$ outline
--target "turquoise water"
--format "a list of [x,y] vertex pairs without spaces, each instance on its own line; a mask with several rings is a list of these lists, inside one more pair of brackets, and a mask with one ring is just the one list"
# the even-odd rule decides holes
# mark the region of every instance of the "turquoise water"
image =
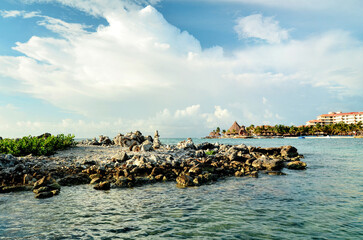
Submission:
[[[174,183],[163,183],[131,189],[113,189],[108,192],[94,191],[91,186],[63,187],[60,195],[49,199],[42,200],[34,199],[33,193],[29,192],[4,194],[0,195],[0,239],[7,239],[134,239],[138,238],[147,239],[285,239],[362,239],[363,233],[363,139],[221,139],[208,141],[215,142],[270,147],[285,145],[292,145],[298,148],[299,153],[304,155],[309,168],[304,171],[283,170],[287,176],[272,176],[260,174],[260,178],[228,178],[211,185],[184,189],[177,188]],[[165,143],[175,143],[180,139],[161,139]],[[205,140],[193,139],[197,143]]]

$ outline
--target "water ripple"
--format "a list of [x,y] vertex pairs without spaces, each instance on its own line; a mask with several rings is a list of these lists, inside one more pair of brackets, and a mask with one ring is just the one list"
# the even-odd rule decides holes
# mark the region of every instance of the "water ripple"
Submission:
[[[259,179],[245,178],[226,178],[212,185],[207,185],[197,188],[181,189],[176,187],[174,183],[163,183],[131,189],[114,189],[105,192],[93,190],[91,186],[63,187],[60,195],[50,199],[39,200],[34,198],[32,192],[1,194],[0,199],[0,239],[134,239],[138,238],[149,239],[183,239],[187,238],[198,239],[360,239],[363,234],[363,164],[361,143],[353,144],[352,139],[320,142],[308,139],[295,144],[301,153],[307,152],[305,160],[310,168],[304,172],[285,170],[287,176],[271,176],[261,174]],[[267,146],[286,145],[278,140],[264,141]]]

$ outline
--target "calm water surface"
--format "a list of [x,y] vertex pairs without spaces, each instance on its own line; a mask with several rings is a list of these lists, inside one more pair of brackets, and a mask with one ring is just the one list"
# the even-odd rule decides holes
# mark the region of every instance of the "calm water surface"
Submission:
[[[258,179],[248,178],[227,178],[216,183],[195,188],[179,189],[172,183],[163,183],[131,189],[115,189],[105,192],[93,190],[91,186],[63,187],[59,196],[43,200],[34,199],[33,192],[13,193],[0,195],[0,239],[135,239],[183,239],[187,238],[198,239],[362,239],[363,233],[363,139],[225,139],[208,141],[215,142],[270,147],[285,145],[292,145],[298,148],[299,153],[304,154],[309,168],[304,171],[283,170],[287,176],[271,176],[261,174]],[[163,143],[176,143],[180,139],[163,139]],[[205,140],[194,139],[195,144]]]

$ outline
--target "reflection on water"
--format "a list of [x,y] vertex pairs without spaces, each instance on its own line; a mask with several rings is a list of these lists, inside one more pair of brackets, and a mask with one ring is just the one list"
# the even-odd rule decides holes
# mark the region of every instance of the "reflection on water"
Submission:
[[105,192],[93,190],[91,186],[63,187],[60,195],[52,198],[43,200],[35,199],[32,192],[4,194],[0,195],[0,239],[68,239],[72,238],[97,239],[125,239],[146,238],[155,239],[164,238],[183,239],[188,238],[201,239],[359,239],[363,234],[363,149],[363,139],[306,139],[302,140],[270,139],[248,140],[223,140],[230,143],[237,144],[244,142],[248,145],[266,146],[295,145],[304,156],[309,168],[305,171],[297,171],[285,170],[287,176],[278,176],[260,175],[259,179],[247,178],[228,178],[211,185],[185,189],[176,188],[175,183],[162,183],[130,189],[115,189]]

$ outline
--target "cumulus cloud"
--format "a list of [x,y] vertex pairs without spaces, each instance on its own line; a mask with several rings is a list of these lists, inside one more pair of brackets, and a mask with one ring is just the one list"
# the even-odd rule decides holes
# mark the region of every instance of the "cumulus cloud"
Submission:
[[258,38],[264,40],[270,43],[278,43],[289,38],[288,30],[280,28],[279,22],[272,17],[264,17],[260,14],[256,14],[245,17],[237,19],[237,24],[234,28],[238,35],[240,39],[247,38]]
[[157,128],[162,137],[199,137],[205,135],[213,127],[226,125],[225,121],[231,121],[231,116],[227,109],[224,109],[219,106],[215,106],[215,111],[210,113],[200,111],[200,105],[195,105],[189,106],[183,109],[179,109],[173,112],[166,108],[152,116],[137,120],[131,119],[116,118],[111,120],[85,120],[63,119],[59,121],[32,121],[19,118],[20,113],[17,108],[11,105],[0,106],[0,111],[7,114],[7,119],[0,117],[0,131],[4,137],[12,136],[35,135],[41,135],[45,130],[53,134],[66,133],[70,133],[74,134],[78,137],[90,137],[105,134],[112,137],[119,133],[126,133],[137,129],[142,130],[144,134],[152,135]]
[[[352,95],[361,95],[363,88],[361,79],[363,60],[363,44],[345,31],[334,31],[300,40],[286,40],[288,36],[274,19],[253,15],[239,20],[242,22],[241,33],[260,38],[275,44],[266,44],[233,51],[230,57],[225,56],[222,47],[203,49],[197,39],[187,32],[181,30],[167,22],[155,8],[122,1],[76,0],[57,0],[59,2],[105,18],[109,24],[105,26],[101,25],[94,31],[89,31],[87,26],[82,23],[72,23],[38,14],[38,24],[58,34],[58,38],[33,36],[27,42],[17,42],[13,49],[23,54],[17,57],[0,56],[0,75],[15,80],[13,91],[24,93],[52,104],[60,109],[81,115],[83,120],[68,120],[64,123],[53,123],[56,128],[65,129],[64,126],[76,126],[74,130],[81,129],[97,129],[96,124],[113,132],[119,129],[138,129],[152,132],[156,129],[165,130],[167,136],[179,136],[189,134],[203,136],[207,128],[215,128],[239,119],[252,123],[267,121],[275,123],[281,119],[286,119],[286,110],[279,108],[278,104],[295,103],[301,102],[304,93],[313,93],[315,89],[326,91],[315,96],[310,95],[311,101],[316,103],[321,96]],[[29,129],[33,126],[46,129],[52,125],[40,120],[22,121],[18,128]],[[274,114],[266,113],[261,94],[267,99],[277,99],[269,111]],[[310,107],[304,106],[298,110],[291,108],[292,114]],[[26,13],[12,13],[24,17]],[[258,28],[247,28],[255,23]]]

